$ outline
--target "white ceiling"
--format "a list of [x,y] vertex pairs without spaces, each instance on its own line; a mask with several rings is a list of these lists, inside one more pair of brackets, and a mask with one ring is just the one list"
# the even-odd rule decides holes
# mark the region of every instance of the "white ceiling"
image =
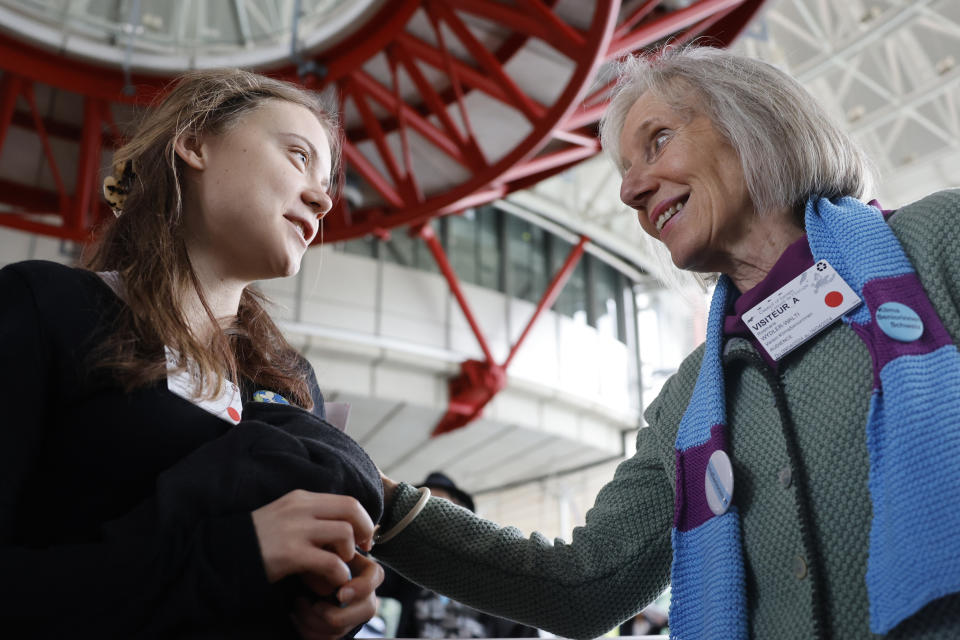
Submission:
[[332,401],[349,403],[352,407],[347,432],[367,450],[384,473],[394,478],[414,482],[421,480],[431,471],[442,470],[454,477],[459,485],[474,493],[548,475],[562,469],[578,468],[586,464],[609,460],[615,453],[552,434],[501,421],[481,418],[468,426],[436,438],[429,438],[430,431],[443,414],[442,410],[430,409],[400,401],[377,399],[346,393],[331,394]]
[[0,0],[0,25],[20,37],[70,56],[100,64],[150,73],[176,73],[187,69],[223,66],[261,67],[287,61],[293,51],[316,50],[328,47],[348,36],[387,0]]

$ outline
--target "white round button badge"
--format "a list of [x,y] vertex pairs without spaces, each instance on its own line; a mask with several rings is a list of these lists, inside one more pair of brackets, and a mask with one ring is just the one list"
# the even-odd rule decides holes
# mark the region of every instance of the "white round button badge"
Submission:
[[917,313],[908,306],[898,302],[885,302],[878,307],[876,313],[876,320],[881,330],[892,339],[902,342],[911,342],[920,338],[924,330],[923,322]]
[[717,450],[710,456],[705,473],[705,492],[709,508],[716,515],[721,515],[727,511],[732,501],[733,487],[734,483],[732,466],[728,455],[723,450]]

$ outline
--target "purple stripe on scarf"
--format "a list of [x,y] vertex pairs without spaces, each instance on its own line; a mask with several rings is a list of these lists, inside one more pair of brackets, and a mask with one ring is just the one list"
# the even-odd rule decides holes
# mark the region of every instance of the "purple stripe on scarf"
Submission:
[[680,531],[688,531],[700,526],[715,515],[708,506],[705,487],[705,477],[707,465],[710,457],[717,450],[727,450],[727,439],[725,425],[718,424],[711,427],[709,441],[683,451],[676,450],[676,469],[677,497],[675,503],[674,528]]
[[[871,312],[872,321],[866,325],[851,324],[871,352],[874,365],[874,388],[880,388],[879,373],[888,362],[902,355],[921,355],[930,353],[943,346],[952,344],[952,340],[927,297],[916,274],[912,273],[905,275],[868,281],[863,288],[863,297]],[[917,340],[910,342],[901,342],[886,335],[875,320],[876,309],[882,304],[891,301],[898,302],[907,306],[917,313],[924,325],[924,332]]]

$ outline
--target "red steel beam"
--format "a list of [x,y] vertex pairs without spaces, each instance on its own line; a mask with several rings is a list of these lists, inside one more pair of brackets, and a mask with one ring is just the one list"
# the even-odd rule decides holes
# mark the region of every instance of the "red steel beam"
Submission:
[[607,51],[607,59],[618,58],[694,25],[699,22],[708,18],[717,12],[737,7],[745,2],[745,0],[701,0],[696,3],[685,8],[674,11],[643,25],[640,29],[612,41]]
[[[571,44],[573,49],[579,49],[586,45],[587,40],[584,34],[579,30],[568,24],[559,18],[553,10],[553,6],[557,3],[556,0],[552,0],[549,5],[541,0],[528,0],[519,4],[519,8],[528,13],[536,20],[543,21],[551,26],[550,28],[564,35]],[[561,47],[561,51],[566,50]]]
[[343,147],[344,156],[350,163],[386,201],[389,205],[399,209],[406,205],[401,195],[359,150],[349,141],[345,139]]
[[[57,195],[47,189],[0,178],[0,194],[3,194],[3,202],[17,209],[23,209],[40,214],[50,213],[59,215]],[[0,212],[0,216],[6,214]]]
[[[351,75],[372,57],[387,48],[391,43],[396,41],[397,35],[403,33],[407,24],[420,8],[422,0],[391,0],[382,3],[380,11],[371,17],[363,27],[344,40],[314,59],[327,70],[322,80],[326,84],[335,83]],[[294,81],[298,80],[297,70],[293,67],[285,67],[277,72],[277,76]]]
[[552,307],[579,261],[584,251],[585,246],[589,239],[585,236],[581,236],[579,241],[571,250],[564,263],[555,275],[543,295],[536,309],[519,337],[513,346],[508,356],[502,366],[504,370],[508,369],[514,357],[524,342],[528,334],[543,311]]
[[593,148],[595,152],[599,150],[597,137],[591,132],[586,131],[582,132],[578,132],[571,130],[555,129],[551,134],[554,139],[564,141],[574,145]]
[[662,0],[648,0],[637,7],[622,21],[618,25],[613,34],[613,39],[617,40],[628,35],[633,28],[640,22],[660,4]]
[[736,40],[748,27],[752,19],[758,12],[766,0],[746,0],[743,4],[727,13],[724,18],[710,28],[711,35],[719,39],[724,43],[729,44]]
[[401,172],[377,119],[367,102],[365,93],[362,89],[351,83],[349,92],[359,113],[367,128],[371,133],[371,137],[388,172],[393,181],[395,190],[403,199],[403,205],[415,204],[416,199],[411,192],[405,176]]
[[443,61],[445,70],[449,78],[451,86],[450,92],[453,97],[451,104],[455,103],[462,120],[463,127],[466,133],[466,137],[479,147],[477,143],[477,137],[473,128],[469,112],[465,105],[463,84],[457,72],[456,61],[446,46],[444,33],[438,18],[432,13],[428,13],[429,18],[436,40],[443,52]]
[[456,274],[452,268],[441,245],[432,227],[428,223],[419,227],[415,232],[426,244],[446,280],[477,340],[487,362],[495,365],[495,360],[484,336],[473,314],[465,297]]
[[580,163],[582,159],[575,159],[568,163],[549,167],[539,172],[513,181],[506,185],[504,185],[508,193],[524,189],[531,187],[548,178],[561,173]]
[[[453,71],[462,82],[481,91],[497,101],[512,105],[507,93],[496,81],[480,71],[456,59],[451,59],[451,66]],[[397,41],[401,44],[414,56],[418,59],[441,71],[447,72],[448,70],[443,51],[413,35],[404,32],[397,35]]]
[[28,218],[18,214],[6,213],[0,213],[0,222],[3,226],[19,230],[82,243],[87,243],[90,239],[90,231],[73,229],[62,226],[53,225]]
[[[547,114],[534,125],[526,137],[504,156],[483,170],[475,173],[471,179],[443,193],[428,197],[424,202],[383,211],[375,218],[367,215],[367,211],[381,208],[378,203],[369,208],[352,211],[353,224],[350,228],[330,226],[328,240],[335,241],[360,236],[380,229],[403,225],[421,225],[432,217],[454,211],[465,202],[477,200],[477,191],[486,189],[497,181],[504,172],[525,162],[532,157],[552,139],[551,133],[575,110],[580,96],[588,90],[592,79],[603,61],[616,20],[616,0],[598,3],[589,28],[586,33],[591,46],[584,50],[573,74]],[[467,66],[446,54],[446,48],[438,49],[417,40],[405,32],[397,36],[404,46],[425,47],[433,51],[438,58],[432,62],[442,71],[447,58],[450,65]],[[456,90],[460,80],[459,73],[446,70]],[[463,109],[463,121],[468,122],[468,111]],[[497,185],[497,189],[504,189],[504,185]]]
[[583,101],[583,108],[594,106],[601,103],[605,104],[608,95],[612,89],[614,89],[617,83],[617,78],[614,77],[603,85],[592,91]]
[[[397,131],[400,139],[401,151],[405,172],[405,177],[408,189],[416,202],[423,202],[425,197],[413,169],[412,153],[410,148],[406,112],[401,109],[397,115],[398,125]],[[394,58],[388,58],[394,92],[394,98],[399,105],[402,101],[399,78],[398,63]]]
[[84,102],[84,119],[73,203],[64,221],[65,226],[79,233],[91,228],[93,197],[100,192],[94,188],[100,165],[100,158],[102,131],[101,101],[87,97]]
[[723,20],[726,16],[738,7],[732,6],[722,10],[699,22],[688,29],[676,38],[675,42],[679,45],[685,44],[693,40],[715,24]]
[[595,123],[599,120],[605,111],[608,103],[606,101],[587,107],[579,107],[563,124],[564,128],[578,128]]
[[108,70],[29,45],[0,32],[0,60],[4,69],[15,70],[20,76],[86,96],[120,102],[141,103],[149,102],[168,82],[167,78],[134,74],[130,81],[137,91],[132,97],[124,94],[124,79],[118,71]]
[[[331,225],[329,239],[334,240],[360,235],[374,229],[403,224],[421,224],[432,215],[453,210],[454,205],[489,199],[494,193],[501,195],[505,192],[498,185],[493,192],[488,186],[506,169],[522,163],[550,140],[549,133],[572,108],[572,101],[587,85],[599,61],[599,54],[609,41],[609,30],[615,21],[614,0],[598,3],[590,28],[582,33],[590,45],[576,61],[579,65],[562,94],[534,125],[533,129],[512,151],[495,163],[473,168],[474,178],[448,192],[423,199],[403,178],[395,161],[392,166],[395,185],[389,185],[385,175],[356,149],[347,148],[345,154],[357,170],[390,204],[387,210],[370,209],[350,212],[354,221],[362,221],[359,225]],[[461,80],[486,82],[496,87],[485,73],[502,73],[509,52],[501,59],[502,49],[516,50],[528,36],[514,32],[491,58],[488,53],[478,56],[494,64],[470,75],[470,65],[454,59],[444,46],[438,52],[440,59],[435,63],[441,68],[449,66],[457,70],[451,75],[455,96],[461,108],[461,119],[471,145],[479,151],[475,136],[469,126],[469,114],[462,101]],[[425,0],[408,0],[393,15],[393,29],[401,32],[415,4],[422,4]],[[448,10],[443,22],[456,32],[459,24],[465,46],[479,47],[480,43],[463,30],[466,25]],[[553,0],[541,1],[524,9],[544,17],[546,23],[557,19],[552,10]],[[385,153],[382,129],[374,138],[381,138],[378,145],[384,164],[390,166],[393,153]],[[38,59],[45,75],[54,57],[39,51]],[[364,108],[361,90],[357,95],[360,111]],[[441,14],[448,8],[439,3],[434,3]],[[511,104],[506,92],[498,87],[506,103]],[[105,76],[118,75],[114,72],[97,71]],[[154,78],[152,87],[159,85],[163,80]],[[397,36],[397,41],[410,35],[404,32]],[[359,68],[363,61],[355,60],[354,68]],[[123,89],[123,84],[113,84],[118,89]],[[536,105],[528,95],[525,100]],[[378,32],[381,36],[386,32],[381,28]],[[389,38],[379,44],[389,43]],[[106,85],[96,85],[105,90]],[[84,205],[75,203],[74,208]]]
[[[559,0],[525,0],[517,6],[531,15],[548,23],[562,29],[565,33],[572,32],[571,39],[584,38],[584,33],[564,23],[552,9]],[[498,60],[505,64],[529,41],[529,36],[521,32],[514,32],[507,36],[505,40],[496,48],[494,54]],[[451,105],[457,100],[457,96],[462,97],[458,82],[453,82],[450,87],[435,92],[443,105]],[[423,103],[411,106],[425,116],[434,115],[440,116],[439,112],[435,113]],[[383,119],[382,125],[384,130],[388,132],[397,126],[394,118],[387,117]],[[355,128],[348,133],[352,136],[357,136],[357,140],[364,140],[365,132]],[[392,43],[391,47],[399,47],[399,40]],[[452,80],[456,81],[456,76],[447,72]],[[481,161],[479,165],[485,167],[488,163]],[[446,0],[451,3],[457,0]],[[441,33],[438,40],[442,37]]]
[[65,211],[67,204],[68,196],[67,191],[59,170],[42,117],[37,106],[33,90],[32,85],[28,84],[23,87],[23,96],[28,103],[33,119],[33,123],[37,134],[41,141],[44,153],[50,168],[51,173],[55,183],[60,201],[60,209]]
[[0,149],[2,149],[6,135],[12,123],[16,104],[16,100],[20,92],[20,88],[23,80],[17,75],[7,72],[3,77],[0,86]]
[[[48,117],[40,117],[43,126],[39,126],[32,114],[28,114],[21,111],[15,111],[13,115],[12,124],[17,127],[36,133],[42,128],[50,138],[63,140],[79,144],[82,136],[82,125],[68,123]],[[105,132],[101,143],[105,149],[115,149],[121,145],[122,140],[112,119],[108,108],[105,114],[105,123],[108,127],[109,132]]]
[[[582,30],[565,24],[553,10],[554,0],[532,0],[500,6],[473,0],[393,0],[362,29],[316,59],[328,67],[325,79],[309,78],[315,86],[341,80],[354,83],[363,64],[375,53],[389,48],[403,53],[396,58],[416,85],[415,70],[425,63],[446,72],[452,83],[448,90],[421,91],[422,104],[393,109],[384,101],[386,92],[396,104],[395,89],[365,87],[355,95],[360,103],[367,94],[395,113],[387,118],[377,118],[379,129],[372,135],[386,167],[393,163],[394,186],[387,173],[350,146],[344,152],[354,169],[386,200],[386,204],[355,210],[328,225],[328,241],[336,241],[403,224],[423,224],[428,218],[489,200],[575,164],[576,149],[537,153],[552,140],[564,140],[576,146],[587,147],[579,130],[596,121],[605,107],[604,90],[582,97],[600,62],[621,56],[626,45],[640,47],[673,34],[684,40],[702,31],[728,44],[762,5],[764,0],[699,0],[687,8],[658,17],[654,0],[643,2],[616,25],[618,0],[597,0],[591,26]],[[577,65],[561,96],[544,110],[524,139],[503,157],[490,163],[484,160],[469,122],[463,89],[479,90],[523,113],[538,102],[518,88],[500,83],[507,62],[532,36],[552,46],[582,38],[585,46],[560,52]],[[165,86],[166,78],[134,76],[135,97],[120,95],[124,85],[120,72],[62,58],[0,34],[0,66],[7,68],[0,104],[0,139],[8,132],[11,117],[20,126],[31,118],[15,110],[17,92],[8,90],[14,76],[37,80],[95,98],[143,102]],[[442,193],[424,197],[401,169],[401,162],[411,173],[409,144],[398,153],[385,143],[386,127],[404,129],[396,134],[404,136],[411,127],[453,161],[466,161],[474,177]],[[444,45],[429,45],[406,32],[406,25],[424,5],[434,26],[444,23],[437,42],[454,32],[478,64],[456,59]],[[489,49],[472,35],[461,17],[471,15],[514,29],[499,47]],[[81,226],[87,227],[98,185],[89,186],[87,199],[77,185],[77,198],[71,199],[70,213],[81,212]],[[557,32],[546,38],[528,16]],[[106,111],[100,121],[100,146],[114,146],[102,130]],[[290,65],[273,74],[296,79],[296,70]],[[455,121],[448,112],[451,106],[461,108],[460,120]],[[60,136],[51,122],[46,135]],[[43,127],[31,122],[29,127],[39,132]]]
[[453,202],[438,210],[437,215],[443,215],[461,212],[468,208],[483,205],[505,196],[509,191],[505,184],[494,184],[469,194]]
[[[534,0],[527,0],[516,8],[483,0],[445,0],[445,3],[456,9],[460,9],[488,20],[495,24],[506,24],[515,30],[529,36],[540,39],[559,51],[567,52],[578,49],[587,43],[584,35],[561,20],[549,9]],[[536,11],[540,7],[543,11]]]
[[450,136],[455,139],[454,143],[471,169],[478,170],[485,168],[488,164],[470,128],[465,126],[466,131],[462,133],[447,111],[446,103],[427,80],[406,49],[402,45],[398,44],[387,53],[397,57],[418,89],[429,114],[436,116]]
[[444,253],[431,227],[424,225],[417,232],[426,242],[458,301],[486,356],[486,361],[468,359],[461,364],[461,372],[448,380],[448,409],[433,429],[431,436],[437,436],[457,429],[467,425],[481,415],[485,407],[506,385],[507,376],[506,371],[544,310],[551,307],[582,256],[588,238],[583,235],[573,248],[564,263],[552,279],[533,314],[502,365],[496,363],[462,293],[456,274],[451,269]]
[[439,129],[435,125],[406,103],[400,100],[384,86],[364,71],[360,70],[352,76],[354,83],[364,89],[369,96],[397,115],[398,122],[403,118],[422,136],[441,151],[460,164],[469,168],[473,168],[465,150],[459,141]]
[[[529,120],[534,121],[541,119],[547,113],[547,108],[537,102],[523,91],[505,71],[501,62],[476,37],[450,7],[443,3],[432,0],[426,0],[425,7],[431,17],[441,19],[454,32],[476,61],[490,76],[496,79],[509,98],[509,104],[523,113]],[[450,55],[449,49],[445,54]]]
[[575,146],[565,149],[540,155],[530,159],[526,162],[511,169],[502,174],[502,182],[508,182],[517,180],[532,174],[539,173],[553,166],[565,165],[594,156],[599,150],[599,143],[597,140],[594,145],[589,147],[581,146]]

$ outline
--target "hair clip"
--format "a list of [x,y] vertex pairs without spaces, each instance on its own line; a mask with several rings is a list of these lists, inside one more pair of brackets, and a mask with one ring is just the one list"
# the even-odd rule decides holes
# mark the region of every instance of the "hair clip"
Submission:
[[132,180],[135,175],[132,170],[132,162],[128,160],[125,163],[114,165],[114,174],[106,177],[103,182],[103,194],[105,199],[116,217],[121,216],[126,198],[129,193],[129,188]]

